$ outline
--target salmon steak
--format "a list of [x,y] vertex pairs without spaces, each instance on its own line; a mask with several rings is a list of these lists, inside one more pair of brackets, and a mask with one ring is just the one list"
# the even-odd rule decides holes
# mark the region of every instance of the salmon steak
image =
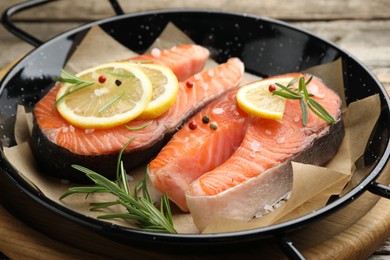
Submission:
[[[283,120],[274,120],[245,115],[237,106],[236,99],[224,97],[215,101],[196,114],[192,120],[199,121],[201,117],[208,113],[212,119],[212,111],[218,111],[218,128],[205,134],[205,126],[199,127],[192,131],[185,127],[178,131],[166,146],[150,164],[149,173],[153,184],[160,192],[165,193],[184,211],[189,210],[198,228],[202,230],[215,218],[227,218],[248,221],[255,216],[266,213],[268,209],[288,195],[292,187],[292,161],[318,165],[323,165],[334,156],[340,145],[344,135],[344,131],[341,116],[341,101],[338,95],[327,87],[320,79],[314,77],[308,86],[309,93],[314,94],[312,98],[319,102],[336,120],[336,124],[330,124],[319,118],[310,109],[306,127],[302,123],[302,114],[299,100],[287,100]],[[279,79],[286,78],[298,78],[304,75],[298,73],[294,73],[264,79],[275,82]],[[230,107],[235,107],[235,112],[223,108],[228,106],[230,101]],[[229,96],[234,96],[235,92],[230,92]],[[193,142],[197,144],[190,148]]]
[[[235,89],[203,109],[197,114],[180,130],[179,130],[161,151],[155,159],[150,162],[148,172],[150,179],[155,187],[162,193],[168,193],[170,199],[184,211],[188,211],[185,195],[185,192],[192,182],[206,172],[210,171],[221,164],[232,155],[241,143],[249,124],[248,115],[239,108],[236,101],[236,94],[237,90]],[[212,124],[216,125],[217,129],[213,129]],[[196,124],[196,129],[190,126]]]
[[[71,164],[79,164],[97,172],[109,178],[114,178],[118,155],[124,146],[130,139],[134,139],[126,148],[122,155],[125,169],[129,171],[146,162],[156,155],[177,130],[193,115],[203,107],[231,89],[237,87],[243,75],[244,69],[243,63],[238,58],[232,58],[225,63],[205,71],[198,72],[207,60],[208,55],[203,57],[201,66],[193,64],[194,60],[188,56],[188,50],[184,49],[183,59],[195,70],[188,79],[179,83],[179,91],[175,103],[167,112],[152,120],[134,120],[122,125],[107,129],[84,129],[73,126],[60,116],[57,110],[52,111],[56,101],[56,96],[60,86],[55,87],[37,103],[33,110],[34,118],[34,123],[31,144],[32,149],[40,169],[44,172],[53,176],[77,182],[90,182],[84,174],[73,169]],[[182,66],[187,65],[175,53],[175,57]],[[136,128],[145,124],[149,126],[136,130],[129,130],[129,128]],[[169,55],[169,52],[162,51],[160,56]],[[139,60],[145,60],[151,57],[140,56]],[[191,88],[187,87],[187,82],[191,82]],[[194,51],[194,55],[199,51]],[[175,51],[181,48],[177,47]]]

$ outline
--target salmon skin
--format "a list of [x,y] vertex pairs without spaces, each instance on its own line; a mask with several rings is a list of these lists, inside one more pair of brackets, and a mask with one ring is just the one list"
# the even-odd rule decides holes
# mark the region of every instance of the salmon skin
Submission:
[[[134,120],[126,124],[109,129],[84,129],[72,126],[59,115],[58,111],[52,112],[59,86],[55,87],[42,99],[36,105],[33,111],[34,115],[34,123],[31,146],[38,164],[43,172],[53,176],[70,180],[76,182],[86,182],[90,181],[83,174],[71,168],[71,164],[78,164],[96,171],[109,178],[114,178],[118,153],[130,139],[135,138],[126,149],[122,157],[126,170],[130,170],[148,161],[157,154],[174,133],[179,129],[186,120],[200,109],[230,89],[238,86],[243,74],[243,64],[238,58],[232,58],[225,63],[209,70],[197,73],[183,81],[179,83],[179,92],[175,103],[172,108],[156,119],[150,120]],[[137,127],[150,123],[146,128],[135,130],[127,129]],[[192,83],[192,88],[187,87],[187,81]],[[146,60],[141,56],[139,59]],[[190,58],[189,63],[193,62]]]
[[[168,143],[161,151],[155,159],[150,162],[148,173],[152,183],[160,192],[169,194],[169,198],[184,211],[188,211],[186,203],[185,192],[191,183],[204,173],[213,169],[218,166],[231,156],[240,144],[243,138],[249,123],[247,114],[238,107],[236,100],[236,96],[237,88],[209,105],[203,109],[190,120],[182,129],[178,131]],[[195,123],[197,127],[194,129],[188,125]],[[217,129],[211,129],[213,124],[217,124]]]
[[[344,131],[341,115],[341,101],[338,95],[327,87],[317,78],[313,78],[308,87],[309,93],[313,94],[315,99],[338,121],[334,124],[330,125],[309,110],[309,118],[306,126],[302,125],[301,110],[299,102],[295,100],[287,100],[283,119],[279,121],[259,118],[254,118],[250,123],[241,144],[231,157],[214,169],[203,174],[192,183],[186,191],[186,199],[187,205],[198,228],[202,230],[215,218],[227,218],[248,221],[255,216],[264,214],[274,205],[290,193],[292,186],[292,161],[317,165],[323,165],[335,155],[343,139]],[[301,77],[303,74],[288,74],[280,77]],[[277,82],[278,78],[265,79]],[[219,152],[213,150],[214,154]]]

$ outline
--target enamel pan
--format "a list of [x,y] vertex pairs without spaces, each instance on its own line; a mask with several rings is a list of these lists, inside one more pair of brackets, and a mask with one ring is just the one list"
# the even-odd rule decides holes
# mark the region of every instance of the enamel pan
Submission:
[[[293,258],[304,258],[289,239],[288,235],[320,219],[335,213],[354,200],[365,191],[390,198],[389,187],[376,182],[377,177],[381,174],[389,157],[389,137],[390,127],[389,98],[383,86],[366,67],[350,55],[333,44],[283,22],[256,16],[215,11],[195,10],[169,10],[124,14],[116,1],[110,1],[118,16],[87,24],[62,34],[44,43],[15,26],[10,18],[13,14],[25,9],[49,2],[40,0],[24,2],[7,10],[3,16],[3,23],[9,31],[36,47],[13,67],[0,83],[0,136],[4,146],[15,144],[13,129],[17,105],[22,104],[30,109],[53,85],[53,78],[57,76],[70,55],[90,27],[98,24],[117,40],[131,49],[141,53],[150,45],[170,20],[197,43],[208,48],[216,61],[221,62],[232,56],[238,57],[243,61],[248,72],[263,76],[270,76],[295,71],[300,71],[312,66],[323,64],[342,58],[345,81],[345,93],[348,103],[378,93],[381,101],[381,114],[358,168],[362,173],[361,181],[351,191],[317,211],[287,222],[253,230],[227,233],[198,235],[190,234],[164,234],[147,232],[125,228],[97,220],[72,211],[47,198],[27,183],[2,155],[0,159],[0,201],[13,215],[46,235],[75,247],[99,254],[114,257],[161,254],[188,254],[193,255],[229,253],[234,254],[255,248],[262,243],[276,242],[287,256]],[[150,30],[143,30],[147,25]]]

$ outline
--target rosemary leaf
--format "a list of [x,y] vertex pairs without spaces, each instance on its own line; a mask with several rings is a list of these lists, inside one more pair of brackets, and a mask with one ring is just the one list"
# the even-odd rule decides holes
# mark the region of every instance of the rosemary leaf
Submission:
[[98,112],[99,113],[101,113],[102,112],[115,103],[120,99],[122,98],[125,93],[126,92],[122,92],[122,93],[113,98],[99,109]]
[[144,187],[142,190],[143,194],[143,197],[150,201],[152,201],[150,194],[147,187],[147,177],[149,174],[149,165],[150,167],[149,163],[146,168],[147,175],[145,175],[143,179],[142,179],[140,183],[141,183],[141,188]]
[[289,88],[297,82],[298,78],[293,78],[287,85],[286,87]]
[[301,96],[300,95],[292,94],[290,93],[277,90],[276,90],[272,92],[273,95],[277,95],[283,97],[287,99],[301,99]]
[[305,126],[306,126],[308,118],[308,112],[306,104],[303,98],[301,98],[300,100],[299,98],[302,114],[302,125]]
[[313,77],[314,76],[310,76],[310,77],[306,82],[305,84],[306,86],[312,81]]
[[53,113],[55,109],[62,100],[67,96],[69,96],[69,95],[74,93],[75,92],[85,88],[94,84],[93,82],[89,82],[91,83],[86,83],[78,84],[78,87],[72,91],[70,91],[66,93],[57,99],[52,110]]
[[134,215],[127,213],[113,213],[111,214],[107,214],[98,216],[99,219],[108,219],[119,218],[126,219],[137,220],[142,221],[143,219],[144,218],[136,215]]
[[129,139],[122,148],[120,152],[119,153],[117,162],[116,173],[116,177],[117,183],[120,183],[121,173],[120,171],[121,167],[122,156],[124,151],[130,144],[135,138],[133,137]]
[[168,195],[166,194],[164,194],[164,195],[161,199],[162,202],[160,203],[164,206],[161,208],[161,212],[166,212],[165,216],[168,220],[171,225],[173,226],[173,222],[172,215],[170,207]]
[[307,105],[308,103],[309,108],[319,117],[325,121],[332,124],[336,123],[336,120],[329,114],[327,110],[322,107],[318,102],[313,99],[309,99]]
[[88,193],[86,194],[95,193],[103,193],[109,191],[103,187],[74,187],[70,188],[59,198],[62,199],[70,195],[80,193]]
[[294,96],[299,96],[299,93],[298,93],[294,90],[288,87],[281,85],[283,84],[275,83],[275,85],[276,85],[282,89],[283,90],[289,93]]
[[126,125],[125,127],[129,130],[134,131],[143,129],[152,124],[153,121],[150,121],[142,125],[134,127],[130,127]]
[[92,173],[88,173],[87,176],[97,184],[104,187],[108,190],[115,195],[120,198],[122,198],[125,193],[119,188],[116,184],[105,177],[101,175],[94,172]]
[[121,204],[117,201],[113,201],[109,202],[94,203],[90,203],[91,209],[90,207],[90,211],[96,211],[100,209],[105,208],[116,205]]
[[127,195],[130,195],[130,191],[128,185],[128,179],[126,171],[123,165],[123,161],[122,160],[120,164],[121,170],[121,174],[122,186],[121,186],[124,190]]
[[301,92],[302,90],[305,99],[306,101],[310,99],[310,97],[306,86],[304,77],[301,77],[299,81],[299,88]]

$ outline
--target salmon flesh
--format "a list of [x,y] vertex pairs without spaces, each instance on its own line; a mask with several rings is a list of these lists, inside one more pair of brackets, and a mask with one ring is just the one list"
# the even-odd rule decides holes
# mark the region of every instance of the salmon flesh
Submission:
[[[199,124],[195,130],[190,130],[188,125],[177,132],[164,148],[150,164],[149,173],[153,184],[160,192],[165,193],[184,211],[190,211],[196,225],[202,230],[215,218],[221,217],[247,221],[255,216],[265,213],[267,209],[288,195],[292,187],[292,161],[318,165],[323,165],[336,154],[344,135],[341,113],[341,101],[338,95],[327,87],[320,79],[314,77],[308,86],[309,93],[338,121],[331,125],[318,117],[310,109],[307,124],[303,127],[301,107],[298,100],[287,100],[283,120],[273,120],[250,116],[242,112],[237,105],[234,91],[210,104],[199,112],[190,122],[194,120]],[[211,121],[216,121],[219,127],[215,130],[211,130],[199,121],[205,115],[209,115]],[[283,78],[298,78],[302,76],[299,72],[265,79],[274,83]]]

